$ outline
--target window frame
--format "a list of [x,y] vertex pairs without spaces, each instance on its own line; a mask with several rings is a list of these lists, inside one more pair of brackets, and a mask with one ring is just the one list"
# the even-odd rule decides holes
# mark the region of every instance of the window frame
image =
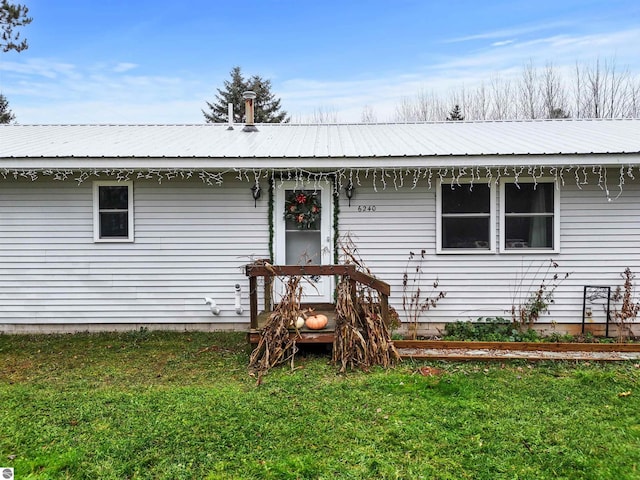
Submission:
[[[134,242],[134,196],[133,181],[95,181],[93,184],[93,226],[94,242],[99,243],[129,243]],[[100,224],[101,212],[99,203],[100,199],[100,187],[107,187],[110,186],[128,187],[128,205],[127,209],[128,237],[100,237]]]
[[[451,188],[451,182],[438,179],[437,183],[436,198],[436,253],[448,255],[454,254],[469,254],[484,255],[496,253],[496,190],[495,181],[488,182],[469,179],[462,179],[454,182],[453,187],[467,185],[484,185],[489,187],[489,212],[488,216],[489,220],[489,249],[471,248],[443,248],[442,241],[442,221],[443,217],[442,208],[442,188]],[[485,217],[485,215],[464,214],[456,214],[461,216],[466,216],[470,218],[476,218]],[[446,214],[450,216],[455,216],[455,214]]]
[[[499,227],[500,233],[500,253],[507,254],[540,254],[559,253],[560,249],[560,190],[556,179],[550,177],[534,178],[518,179],[517,183],[514,179],[509,179],[503,178],[500,182],[500,223]],[[505,184],[523,184],[548,184],[552,185],[554,195],[553,202],[553,237],[553,248],[506,248],[506,197]],[[518,216],[526,217],[534,215],[520,214]]]

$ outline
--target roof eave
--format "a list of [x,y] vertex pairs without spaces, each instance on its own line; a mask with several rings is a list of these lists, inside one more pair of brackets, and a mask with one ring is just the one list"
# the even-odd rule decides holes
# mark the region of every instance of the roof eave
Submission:
[[457,167],[506,167],[526,165],[551,166],[566,165],[624,165],[640,163],[640,152],[605,152],[599,153],[514,154],[434,155],[404,156],[334,157],[159,157],[77,157],[73,156],[61,157],[8,157],[0,158],[0,169],[149,169],[206,169],[215,170],[238,169],[290,169],[301,168],[317,170],[332,170],[346,168],[364,169],[369,168],[422,168]]

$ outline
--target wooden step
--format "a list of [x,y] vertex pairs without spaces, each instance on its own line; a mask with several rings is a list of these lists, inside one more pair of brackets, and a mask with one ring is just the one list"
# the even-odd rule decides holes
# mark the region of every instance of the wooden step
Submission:
[[[290,335],[293,337],[299,336],[296,341],[299,343],[333,343],[336,321],[336,316],[335,309],[332,304],[322,305],[315,305],[319,308],[314,308],[313,313],[327,315],[328,321],[326,328],[318,330],[314,330],[304,327],[298,330],[299,335],[294,328],[290,329]],[[260,338],[260,334],[272,312],[262,312],[258,314],[258,329],[251,329],[249,333],[249,341],[253,344],[257,344]],[[308,307],[303,306],[303,310]]]

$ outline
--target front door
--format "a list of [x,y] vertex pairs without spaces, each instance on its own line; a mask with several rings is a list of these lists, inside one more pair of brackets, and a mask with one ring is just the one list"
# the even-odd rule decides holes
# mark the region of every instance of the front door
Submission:
[[[309,264],[320,265],[333,263],[332,212],[331,185],[312,185],[305,188],[298,182],[277,182],[275,187],[274,220],[274,230],[275,265],[304,265]],[[311,277],[307,276],[303,282],[303,303],[319,303],[332,302],[333,276]],[[275,285],[276,302],[283,292],[283,284],[277,281]]]

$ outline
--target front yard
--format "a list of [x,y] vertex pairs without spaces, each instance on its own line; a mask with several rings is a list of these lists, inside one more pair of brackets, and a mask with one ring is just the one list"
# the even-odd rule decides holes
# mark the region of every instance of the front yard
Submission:
[[125,334],[38,336],[0,336],[0,467],[15,467],[16,478],[49,479],[65,478],[108,479],[138,478],[181,479],[286,479],[290,478],[365,479],[477,479],[640,478],[640,367],[634,361],[605,365],[581,362],[421,363],[406,360],[393,369],[338,375],[328,356],[298,354],[293,372],[288,364],[270,371],[259,388],[247,370],[249,351],[243,334],[168,333],[139,331]]

